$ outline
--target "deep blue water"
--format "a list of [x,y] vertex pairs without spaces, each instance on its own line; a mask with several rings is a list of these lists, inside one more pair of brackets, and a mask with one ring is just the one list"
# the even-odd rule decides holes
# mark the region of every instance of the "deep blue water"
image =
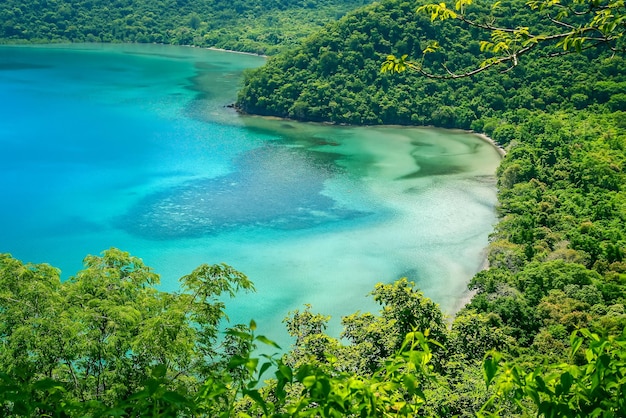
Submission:
[[314,310],[338,317],[355,311],[377,309],[365,296],[377,282],[407,276],[451,313],[465,296],[465,284],[481,266],[486,239],[494,222],[495,188],[493,174],[500,159],[494,149],[470,134],[429,129],[336,127],[241,116],[226,106],[234,101],[242,70],[263,64],[261,57],[198,49],[149,45],[74,45],[70,46],[0,47],[0,252],[7,252],[24,261],[49,263],[60,268],[65,279],[80,270],[82,257],[115,246],[140,257],[162,275],[162,288],[177,289],[177,279],[202,263],[225,262],[249,275],[259,291],[228,302],[231,320],[246,322],[254,318],[267,333],[285,342],[280,320],[290,311],[312,302]]

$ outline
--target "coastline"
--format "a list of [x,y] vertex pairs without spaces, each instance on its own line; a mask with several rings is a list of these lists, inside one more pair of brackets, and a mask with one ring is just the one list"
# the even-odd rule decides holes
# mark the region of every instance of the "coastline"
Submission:
[[200,48],[215,51],[232,53],[239,54],[255,56],[265,58],[269,58],[269,56],[267,55],[249,52],[238,51],[234,50],[230,50],[221,48],[211,47],[202,47],[190,45],[184,45],[186,46],[194,48]]
[[498,152],[501,156],[502,157],[504,157],[507,153],[505,149],[484,133],[479,133],[472,131],[468,131],[468,133],[472,133],[474,135],[478,137],[482,140],[492,145]]
[[[441,128],[431,125],[396,125],[392,124],[370,125],[355,125],[332,122],[316,122],[304,120],[293,119],[286,117],[254,114],[248,113],[234,104],[228,105],[234,108],[239,114],[251,117],[257,117],[272,120],[294,121],[300,123],[306,123],[341,126],[360,126],[364,127],[373,126],[387,127],[410,128],[417,128],[440,129],[465,133],[473,135],[486,142],[496,149],[500,156],[504,157],[507,153],[506,149],[485,134],[476,132],[476,131],[457,128]],[[206,49],[244,54],[254,55],[262,57],[268,57],[266,56],[250,53],[225,50],[211,47]]]
[[97,45],[157,45],[203,49],[215,51],[255,56],[268,59],[270,57],[267,55],[250,52],[239,51],[213,47],[209,47],[190,44],[171,44],[159,42],[74,42],[66,41],[55,42],[57,41],[49,42],[0,42],[0,45],[5,46],[15,46],[19,47],[30,46],[51,46],[62,47],[70,45],[77,47],[81,45],[88,45],[92,46]]
[[[458,313],[461,310],[469,303],[478,292],[476,289],[471,289],[467,288],[463,294],[458,298],[456,303],[451,313],[452,320]],[[483,255],[483,261],[480,267],[476,272],[473,277],[480,272],[489,269],[489,261],[487,257],[487,247],[484,248]]]
[[[467,289],[462,296],[458,299],[458,303],[455,307],[452,313],[452,316],[456,316],[460,310],[464,308],[473,298],[477,294],[477,290],[473,290]],[[506,155],[507,151],[490,137],[483,133],[479,133],[472,131],[466,131],[472,134],[494,147],[502,158]],[[488,245],[485,249],[485,252],[483,262],[476,274],[481,271],[488,270],[490,266],[489,265],[489,261],[487,255]]]
[[456,316],[466,305],[470,303],[474,296],[478,293],[477,290],[466,290],[463,294],[458,300],[451,313],[450,316],[452,322]]
[[[484,142],[493,147],[501,158],[505,156],[507,152],[505,148],[500,145],[487,135],[483,133],[479,133],[473,130],[442,128],[431,126],[399,125],[351,125],[328,122],[319,122],[301,121],[279,116],[270,116],[264,115],[248,114],[235,106],[237,112],[248,117],[279,121],[291,121],[301,123],[324,125],[347,126],[366,126],[391,127],[413,129],[417,128],[434,129],[441,129],[458,133],[474,135]],[[451,322],[457,314],[469,303],[478,292],[476,290],[472,290],[466,289],[455,301],[452,306],[452,310],[445,312]],[[468,278],[467,284],[479,272],[489,269],[489,262],[487,255],[489,243],[483,249],[482,259],[478,268],[472,277]]]

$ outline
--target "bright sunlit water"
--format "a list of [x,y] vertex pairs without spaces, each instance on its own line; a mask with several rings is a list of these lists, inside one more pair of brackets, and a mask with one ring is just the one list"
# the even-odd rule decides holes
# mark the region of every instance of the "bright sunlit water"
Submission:
[[380,127],[341,127],[241,116],[226,106],[234,101],[243,69],[262,65],[261,57],[200,49],[150,45],[77,45],[34,47],[0,47],[0,249],[24,261],[51,264],[60,268],[64,279],[80,270],[83,257],[114,246],[130,252],[160,273],[163,289],[176,290],[178,278],[202,263],[227,263],[250,276],[258,291],[227,302],[231,322],[257,321],[261,332],[283,343],[287,341],[281,320],[290,311],[311,303],[314,311],[332,315],[335,334],[341,315],[378,309],[366,295],[376,283],[408,277],[449,314],[459,307],[466,295],[466,283],[482,265],[487,238],[495,221],[495,171],[500,159],[495,149],[475,136],[458,132],[420,128]]

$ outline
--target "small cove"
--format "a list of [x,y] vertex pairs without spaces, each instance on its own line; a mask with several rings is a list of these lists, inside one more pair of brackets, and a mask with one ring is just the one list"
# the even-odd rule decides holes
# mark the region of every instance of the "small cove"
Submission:
[[0,165],[3,202],[0,212],[0,252],[7,252],[24,261],[45,262],[61,268],[65,279],[80,269],[82,257],[115,246],[140,257],[161,276],[163,290],[177,290],[177,279],[202,263],[227,263],[250,276],[258,291],[227,302],[231,322],[257,321],[261,332],[280,341],[286,341],[281,321],[288,311],[312,304],[314,311],[334,316],[335,328],[341,315],[378,308],[365,296],[376,284],[407,276],[447,312],[453,312],[464,297],[467,282],[483,263],[483,251],[495,220],[495,170],[501,158],[493,147],[471,134],[427,128],[326,126],[239,115],[225,106],[233,101],[244,69],[263,64],[261,57],[191,48],[150,45],[75,45],[35,47],[0,47],[0,94],[3,98],[0,129]]

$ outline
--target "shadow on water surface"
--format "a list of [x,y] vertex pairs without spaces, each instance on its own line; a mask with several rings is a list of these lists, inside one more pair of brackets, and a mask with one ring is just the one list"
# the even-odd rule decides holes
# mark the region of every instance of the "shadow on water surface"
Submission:
[[420,158],[416,158],[416,163],[420,169],[418,170],[397,178],[397,180],[404,180],[435,176],[443,176],[447,175],[460,174],[468,170],[464,167],[459,165],[443,165],[437,161],[429,161],[428,159]]
[[[476,155],[484,144],[455,141],[462,146],[463,151],[451,153],[446,151],[441,152],[440,148],[434,144],[422,141],[413,140],[411,143],[416,148],[410,153],[416,165],[420,169],[399,177],[395,180],[404,180],[435,176],[440,176],[461,174],[473,170],[468,164],[459,164],[457,157],[465,155]],[[448,140],[453,142],[453,137]]]

